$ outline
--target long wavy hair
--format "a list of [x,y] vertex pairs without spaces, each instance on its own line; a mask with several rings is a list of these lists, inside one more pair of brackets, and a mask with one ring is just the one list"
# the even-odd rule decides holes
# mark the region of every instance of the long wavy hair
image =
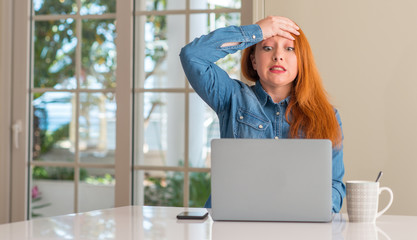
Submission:
[[[294,43],[295,53],[297,58],[298,68],[298,74],[293,82],[292,88],[290,94],[290,101],[285,114],[287,122],[290,124],[290,137],[295,138],[324,139],[330,139],[334,146],[340,146],[342,139],[341,129],[336,118],[335,111],[328,99],[327,94],[323,86],[322,81],[315,63],[311,49],[307,39],[301,28],[299,36],[293,35],[295,39]],[[243,51],[241,62],[241,69],[242,73],[246,79],[255,82],[259,80],[259,76],[252,66],[251,55],[255,54],[256,44]]]

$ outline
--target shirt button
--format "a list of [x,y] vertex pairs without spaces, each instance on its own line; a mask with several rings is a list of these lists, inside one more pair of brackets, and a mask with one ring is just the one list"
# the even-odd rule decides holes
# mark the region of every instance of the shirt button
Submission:
[[253,37],[251,38],[256,39],[256,36],[254,35],[251,36]]
[[274,138],[278,140],[279,139],[278,136],[274,136],[276,137]]
[[277,117],[280,113],[281,112],[276,112]]
[[241,116],[238,118],[242,120],[242,119],[245,117]]
[[263,125],[261,125],[257,126],[261,129],[263,128]]

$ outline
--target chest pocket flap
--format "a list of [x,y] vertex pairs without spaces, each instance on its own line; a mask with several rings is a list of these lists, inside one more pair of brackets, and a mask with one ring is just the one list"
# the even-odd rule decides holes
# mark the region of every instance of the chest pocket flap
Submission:
[[255,129],[263,131],[267,129],[269,127],[270,123],[268,120],[265,120],[250,112],[242,109],[239,109],[237,113],[237,121],[242,124],[249,126]]

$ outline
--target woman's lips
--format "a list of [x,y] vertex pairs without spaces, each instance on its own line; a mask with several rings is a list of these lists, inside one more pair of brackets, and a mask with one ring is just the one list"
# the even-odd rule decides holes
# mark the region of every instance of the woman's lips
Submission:
[[283,66],[275,65],[273,66],[269,69],[269,70],[274,73],[282,73],[286,71],[286,70]]

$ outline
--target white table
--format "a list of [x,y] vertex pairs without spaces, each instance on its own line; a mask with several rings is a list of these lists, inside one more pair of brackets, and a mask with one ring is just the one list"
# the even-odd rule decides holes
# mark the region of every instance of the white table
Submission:
[[0,239],[14,239],[18,240],[31,239],[119,239],[127,240],[132,239],[173,239],[189,240],[209,239],[217,240],[228,239],[250,240],[257,239],[263,240],[270,239],[364,239],[369,240],[378,239],[417,239],[417,216],[403,216],[385,215],[379,218],[375,224],[366,224],[350,223],[346,221],[347,216],[342,214],[336,214],[331,223],[300,223],[278,222],[215,222],[209,217],[205,220],[177,220],[175,216],[186,208],[155,207],[127,206],[119,208],[100,210],[83,213],[53,217],[41,218],[28,221],[0,225]]

